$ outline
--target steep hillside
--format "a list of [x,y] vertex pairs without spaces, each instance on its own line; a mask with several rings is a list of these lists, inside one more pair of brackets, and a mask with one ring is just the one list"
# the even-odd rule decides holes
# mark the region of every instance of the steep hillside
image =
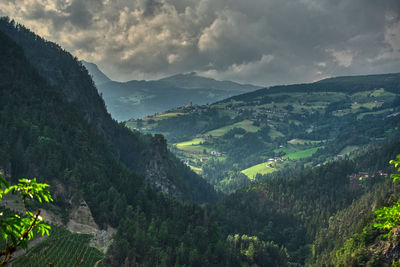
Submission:
[[[363,232],[363,228],[369,224],[370,244],[381,232],[371,226],[375,216],[372,211],[387,202],[391,202],[398,197],[399,186],[394,186],[389,179],[391,169],[388,162],[400,153],[400,142],[390,142],[382,147],[370,149],[351,160],[341,160],[295,174],[280,175],[273,179],[251,185],[250,187],[242,188],[214,207],[214,211],[227,232],[232,232],[250,235],[256,235],[262,240],[271,240],[286,247],[291,257],[291,261],[304,265],[306,261],[321,266],[348,266],[366,266],[363,264],[357,265],[346,263],[346,258],[353,258],[353,262],[357,262],[356,245],[349,248],[349,242],[345,241],[356,233]],[[364,255],[367,263],[373,254],[365,251],[357,251],[358,255]],[[387,254],[389,262],[399,258],[397,253]]]
[[[51,192],[55,200],[54,205],[44,207],[60,218],[63,224],[69,226],[73,220],[87,221],[92,228],[98,227],[104,231],[111,227],[116,229],[114,240],[103,263],[111,266],[134,265],[152,266],[161,265],[167,266],[178,265],[204,266],[219,265],[239,266],[253,263],[274,262],[285,264],[287,260],[284,250],[275,245],[243,238],[240,250],[221,230],[213,216],[196,204],[183,204],[160,193],[156,193],[143,183],[142,179],[114,157],[104,139],[88,122],[71,102],[67,101],[61,91],[47,82],[27,59],[22,48],[0,31],[0,101],[0,167],[9,181],[14,182],[19,178],[37,176],[40,182],[45,182],[51,185]],[[57,243],[61,246],[54,250],[48,250],[51,239],[37,245],[28,256],[16,262],[32,261],[42,253],[53,253],[57,249],[59,257],[50,256],[46,259],[56,260],[65,259],[59,264],[64,265],[71,261],[64,257],[71,252],[77,254],[75,245],[84,245],[87,249],[88,236],[82,243],[81,236],[77,236],[65,242]],[[259,251],[263,252],[262,258],[246,257],[247,248],[254,243],[260,245]],[[154,143],[153,149],[162,157],[165,150],[161,151],[157,144],[165,148],[161,137],[150,138]],[[88,214],[92,214],[94,218],[82,218],[82,209]],[[90,252],[101,260],[100,251]],[[74,250],[68,250],[67,246],[73,246]]]
[[85,67],[87,69],[95,84],[98,85],[107,82],[111,81],[104,73],[100,71],[96,64],[95,64],[82,60],[81,62]]
[[126,82],[118,82],[109,80],[93,63],[82,62],[87,68],[92,76],[97,88],[102,95],[105,101],[108,110],[115,119],[122,121],[134,118],[140,118],[167,110],[174,107],[183,106],[190,104],[201,104],[212,103],[234,95],[258,89],[261,87],[250,85],[244,85],[228,81],[219,81],[209,78],[201,77],[194,73],[184,74],[179,74],[158,80],[142,81],[133,80]]
[[400,74],[375,75],[331,78],[314,83],[285,86],[277,86],[240,95],[209,105],[196,105],[189,107],[172,109],[164,113],[138,120],[131,120],[126,123],[129,127],[145,132],[162,133],[167,139],[173,152],[195,171],[199,173],[219,190],[229,193],[256,180],[263,179],[262,175],[272,175],[276,172],[292,169],[301,169],[348,157],[357,150],[372,144],[383,142],[399,136],[400,116]]
[[125,127],[112,120],[105,107],[104,101],[99,95],[88,72],[78,61],[56,44],[44,40],[22,26],[9,22],[7,18],[2,18],[0,22],[0,30],[4,32],[23,48],[26,57],[39,73],[43,77],[63,95],[67,101],[73,105],[79,113],[105,140],[115,159],[122,161],[126,166],[140,175],[154,188],[169,194],[182,200],[203,202],[215,199],[216,195],[212,188],[202,179],[180,163],[174,156],[167,151],[165,140],[160,136],[153,137],[131,132]]

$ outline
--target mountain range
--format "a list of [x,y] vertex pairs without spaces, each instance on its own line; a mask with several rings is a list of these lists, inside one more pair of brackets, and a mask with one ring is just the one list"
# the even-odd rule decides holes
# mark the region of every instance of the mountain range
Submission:
[[115,119],[122,121],[134,118],[141,118],[150,115],[168,110],[168,109],[189,104],[201,104],[212,103],[234,95],[260,89],[261,87],[247,84],[245,85],[229,81],[218,81],[214,79],[203,77],[198,75],[194,72],[183,74],[179,74],[158,80],[144,81],[133,80],[125,82],[112,81],[103,73],[99,69],[95,64],[84,61],[81,62],[88,70],[93,79],[98,90],[104,99],[108,110]]
[[[27,199],[25,204],[33,209],[40,209],[44,218],[52,227],[49,237],[33,239],[26,254],[13,254],[12,266],[301,266],[389,266],[400,263],[399,229],[377,229],[376,209],[398,203],[400,187],[388,177],[399,170],[390,166],[389,161],[400,154],[400,77],[399,73],[332,78],[313,83],[264,88],[227,98],[212,104],[179,106],[161,113],[120,123],[111,117],[105,103],[85,66],[60,46],[44,39],[9,18],[1,18],[0,23],[0,164],[2,175],[13,185],[21,178],[37,177],[38,181],[49,184],[54,203],[40,204]],[[194,74],[186,74],[153,83],[181,85],[180,90],[193,91],[206,80]],[[0,227],[3,215],[21,213],[18,202],[12,195],[10,199],[0,198]],[[105,84],[110,82],[105,76],[96,75]],[[3,231],[0,241],[7,242]]]

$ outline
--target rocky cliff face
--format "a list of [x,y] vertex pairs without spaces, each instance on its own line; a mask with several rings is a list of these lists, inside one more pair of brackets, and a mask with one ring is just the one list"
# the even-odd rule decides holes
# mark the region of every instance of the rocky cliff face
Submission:
[[93,233],[99,230],[98,226],[95,222],[93,218],[92,214],[87,204],[84,200],[81,200],[79,206],[77,207],[71,212],[69,221],[67,225],[67,228],[72,232]]
[[168,167],[169,158],[166,141],[162,135],[156,135],[152,142],[151,149],[149,152],[151,155],[150,159],[147,163],[144,174],[146,182],[151,185],[152,188],[156,190],[172,196],[183,201],[184,195],[171,180],[168,176]]

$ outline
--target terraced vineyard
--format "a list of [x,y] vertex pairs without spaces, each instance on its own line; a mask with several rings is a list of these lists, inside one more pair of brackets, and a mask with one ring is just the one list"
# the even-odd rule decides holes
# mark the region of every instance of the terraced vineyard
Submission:
[[19,257],[12,261],[12,266],[21,267],[31,266],[33,267],[62,266],[88,266],[92,267],[96,265],[99,266],[103,266],[101,262],[104,258],[103,254],[95,248],[89,246],[91,236],[86,234],[74,234],[62,228],[53,226],[50,236],[32,248],[24,255]]

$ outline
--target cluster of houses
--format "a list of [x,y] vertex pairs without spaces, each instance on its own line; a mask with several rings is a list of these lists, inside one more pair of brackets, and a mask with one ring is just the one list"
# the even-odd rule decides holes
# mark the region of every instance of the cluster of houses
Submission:
[[387,173],[381,170],[380,170],[375,174],[371,175],[367,172],[360,172],[349,175],[350,182],[351,181],[361,181],[367,178],[372,177],[380,176],[383,177],[387,177],[388,175]]
[[[220,157],[227,154],[225,153],[227,152],[222,152],[212,151],[210,153],[211,156]],[[207,157],[202,157],[198,160],[201,162],[205,162],[209,160],[209,158]],[[187,159],[183,161],[185,165],[190,165],[190,161],[191,160]],[[193,159],[193,161],[196,161],[196,159]]]
[[[266,109],[262,107],[260,108],[254,109],[252,114],[253,118],[266,117],[264,116],[271,117],[273,115],[289,116],[289,113],[281,110],[279,109]],[[181,107],[178,107],[177,110],[184,110],[188,111],[188,110],[192,113],[201,113],[206,110],[209,109],[209,105],[200,105],[194,104],[193,106],[192,102],[191,102],[186,105]],[[235,111],[236,114],[240,115],[249,110],[245,108],[235,107],[229,106],[225,108],[228,110]]]
[[207,105],[201,105],[195,104],[193,105],[191,101],[190,103],[184,106],[180,107],[179,107],[173,110],[182,110],[189,111],[191,113],[196,113],[200,114],[205,111],[209,108]]
[[269,163],[276,162],[285,161],[289,159],[285,157],[275,157],[273,158],[269,158],[268,161]]
[[215,156],[219,157],[224,155],[225,154],[227,153],[223,152],[212,151],[209,153],[213,156]]

